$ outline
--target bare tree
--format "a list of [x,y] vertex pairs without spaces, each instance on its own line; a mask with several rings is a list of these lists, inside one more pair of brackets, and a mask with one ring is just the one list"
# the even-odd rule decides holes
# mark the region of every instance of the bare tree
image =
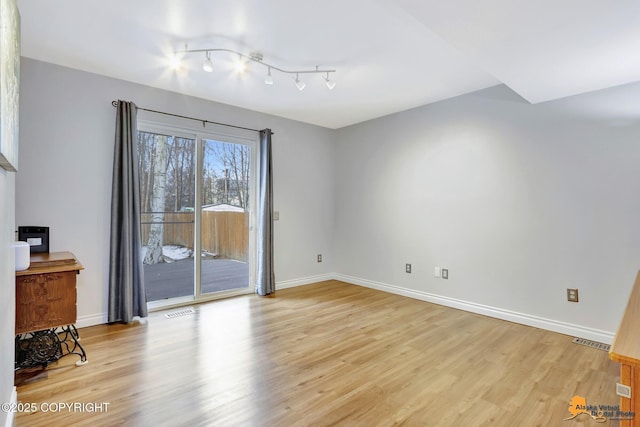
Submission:
[[153,187],[151,199],[151,222],[147,246],[147,250],[144,261],[145,264],[155,264],[160,261],[162,254],[165,202],[166,204],[166,190],[168,159],[168,149],[169,137],[162,135],[155,135],[155,148],[153,158],[155,166],[153,172]]
[[138,147],[139,173],[141,197],[140,201],[142,212],[147,212],[149,208],[153,183],[152,179],[154,167],[154,157],[151,148],[152,148],[155,135],[147,132],[138,132]]
[[249,181],[249,148],[245,145],[229,143],[216,142],[212,147],[212,152],[220,164],[224,165],[224,169],[219,172],[224,173],[222,202],[232,204],[246,209],[248,204],[249,197],[248,193]]
[[180,211],[184,208],[194,206],[194,177],[195,171],[194,156],[195,140],[186,138],[174,137],[169,139],[166,206],[166,211]]

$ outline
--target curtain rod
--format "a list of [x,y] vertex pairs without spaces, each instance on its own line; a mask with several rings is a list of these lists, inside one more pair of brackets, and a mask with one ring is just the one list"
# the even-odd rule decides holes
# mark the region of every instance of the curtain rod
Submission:
[[[136,106],[137,109],[149,112],[160,114],[191,120],[198,121],[202,123],[204,128],[207,123],[229,127],[258,132],[262,132],[260,130],[244,127],[228,124],[201,119],[186,116],[170,113],[149,109],[143,108]],[[117,107],[119,101],[113,99],[112,104],[113,107]],[[271,133],[273,136],[274,134],[272,131]]]

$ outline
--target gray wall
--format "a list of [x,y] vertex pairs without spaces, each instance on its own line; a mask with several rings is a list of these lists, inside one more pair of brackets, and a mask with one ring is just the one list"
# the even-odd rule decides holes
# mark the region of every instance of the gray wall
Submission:
[[[617,327],[640,263],[640,103],[640,83],[536,105],[529,105],[503,85],[338,130],[335,201],[338,211],[336,226],[336,269],[345,280],[567,333],[574,333],[609,341]],[[566,288],[579,288],[580,303],[566,302]],[[435,266],[449,268],[449,281],[433,277]],[[405,263],[412,263],[413,274],[405,274]]]
[[[23,58],[21,89],[21,167],[16,179],[16,225],[47,225],[51,228],[50,251],[73,251],[86,269],[78,276],[78,317],[80,326],[105,322],[106,318],[108,271],[108,244],[115,109],[110,101],[120,99],[133,101],[140,107],[170,112],[258,129],[269,127],[275,132],[273,149],[275,208],[280,211],[281,220],[275,223],[276,281],[282,286],[304,283],[323,278],[332,271],[333,187],[332,177],[335,131],[105,77]],[[320,264],[315,261],[318,253],[324,253],[324,262]],[[146,116],[156,121],[166,120],[165,116]],[[195,122],[185,122],[191,126],[202,126]]]
[[[78,306],[81,325],[101,323],[106,310],[109,207],[114,118],[113,99],[127,99],[146,107],[256,128],[271,127],[274,132],[275,204],[282,218],[275,225],[277,281],[286,286],[332,277],[562,332],[611,341],[640,263],[639,207],[640,151],[638,147],[640,83],[536,105],[527,104],[505,86],[499,86],[334,131],[23,58],[21,113],[21,168],[16,181],[16,225],[50,225],[52,232],[52,250],[73,250],[87,268],[79,277]],[[567,287],[580,288],[580,303],[566,302]],[[449,268],[450,280],[433,278],[434,266]],[[404,273],[404,263],[413,263],[413,274]],[[315,262],[317,252],[325,255],[322,265]]]
[[[0,308],[0,403],[12,402],[14,386],[14,360],[15,284],[14,253],[11,245],[15,241],[14,226],[14,200],[15,174],[0,168]],[[7,420],[13,418],[12,414],[0,410],[0,426],[7,425]]]

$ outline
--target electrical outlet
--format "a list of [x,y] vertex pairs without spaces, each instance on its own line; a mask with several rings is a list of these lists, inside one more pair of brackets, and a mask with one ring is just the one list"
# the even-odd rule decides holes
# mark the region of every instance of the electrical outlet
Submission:
[[322,262],[322,256],[323,255],[319,254],[317,256],[317,262],[320,263]]
[[444,279],[448,279],[448,269],[443,269],[445,268],[441,269],[442,278]]
[[579,300],[578,289],[573,289],[567,288],[567,301],[572,302],[579,302]]
[[631,387],[629,386],[618,383],[616,383],[616,394],[619,396],[624,397],[630,399],[631,397]]
[[411,271],[411,264],[407,263],[405,267],[406,274],[407,273],[411,273],[412,269]]
[[273,221],[279,221],[280,219],[279,215],[279,211],[273,211],[273,213],[272,217]]

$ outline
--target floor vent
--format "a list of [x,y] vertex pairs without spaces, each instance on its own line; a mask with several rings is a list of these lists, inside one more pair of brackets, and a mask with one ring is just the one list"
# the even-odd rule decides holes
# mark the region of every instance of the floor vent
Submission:
[[575,338],[574,337],[573,342],[574,343],[587,346],[609,352],[610,349],[610,345],[598,342],[580,338]]
[[191,315],[195,314],[195,310],[192,308],[185,308],[187,309],[182,309],[180,310],[167,313],[165,315],[166,318],[173,318]]

